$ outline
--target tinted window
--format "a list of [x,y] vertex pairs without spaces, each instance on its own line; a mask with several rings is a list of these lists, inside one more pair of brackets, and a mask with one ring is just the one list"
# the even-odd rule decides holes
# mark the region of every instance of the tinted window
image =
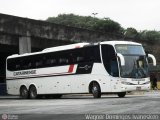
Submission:
[[113,46],[109,45],[102,45],[102,55],[104,66],[108,73],[113,76],[116,77],[118,77],[119,76],[118,67],[117,59],[115,54],[115,50],[114,50]]
[[48,67],[59,66],[72,64],[76,64],[86,62],[99,62],[101,61],[100,58],[99,46],[91,46],[87,47],[79,48],[71,50],[66,50],[57,52],[45,53],[37,55],[34,55],[22,57],[9,59],[7,61],[7,69],[12,71],[21,70],[31,69],[40,68]]

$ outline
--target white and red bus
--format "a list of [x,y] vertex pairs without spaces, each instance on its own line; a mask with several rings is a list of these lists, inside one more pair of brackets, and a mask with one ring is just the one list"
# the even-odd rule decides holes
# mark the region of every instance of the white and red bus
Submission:
[[19,55],[13,55],[8,57],[6,63],[6,74],[7,88],[8,94],[15,95],[19,95],[23,98],[29,98],[33,99],[40,95],[53,96],[58,98],[65,94],[76,93],[92,93],[95,98],[100,98],[102,93],[116,93],[120,97],[124,97],[127,91],[144,90],[150,90],[150,81],[148,67],[148,62],[147,58],[151,57],[153,61],[153,65],[156,65],[156,60],[154,56],[150,54],[146,55],[143,48],[141,44],[133,42],[121,41],[107,41],[94,44],[84,43],[80,43],[62,46],[50,48],[48,48],[40,52],[30,53]]

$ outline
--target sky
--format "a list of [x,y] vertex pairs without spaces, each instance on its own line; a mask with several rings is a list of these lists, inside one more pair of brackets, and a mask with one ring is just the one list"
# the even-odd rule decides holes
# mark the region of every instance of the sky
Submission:
[[160,31],[160,0],[0,0],[0,13],[12,15],[22,17],[40,20],[45,20],[49,17],[55,17],[59,15],[57,14],[68,14],[72,13],[77,15],[88,16],[93,16],[92,12],[93,13],[99,13],[94,17],[103,18],[109,18],[117,22],[124,28],[132,27],[140,31],[141,30],[155,30]]

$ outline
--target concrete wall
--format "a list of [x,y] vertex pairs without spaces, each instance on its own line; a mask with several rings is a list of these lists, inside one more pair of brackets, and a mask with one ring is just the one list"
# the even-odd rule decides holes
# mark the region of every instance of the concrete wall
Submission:
[[[42,48],[49,47],[59,45],[67,44],[75,42],[95,42],[109,40],[113,39],[112,37],[107,35],[108,34],[99,33],[97,32],[84,29],[71,27],[67,26],[50,23],[43,21],[34,20],[26,18],[22,18],[8,15],[2,14],[0,14],[0,34],[3,34],[2,36],[0,35],[1,39],[0,40],[0,44],[6,44],[15,45],[19,45],[19,53],[31,52],[31,48],[34,47]],[[42,41],[43,39],[43,44],[39,44],[38,40],[39,41]],[[13,39],[11,38],[16,38],[14,37],[18,37],[18,39]],[[36,38],[36,41],[33,40]],[[38,44],[39,46],[36,45]]]
[[49,23],[48,22],[35,20],[23,18],[12,16],[1,14],[0,15],[0,32],[2,32],[10,34],[25,36],[31,36],[43,38],[54,40],[67,41],[72,41],[76,42],[85,41],[91,42],[98,41],[102,41],[112,39],[111,36],[109,36],[106,34],[99,33],[97,32],[79,28],[70,27],[57,24]]

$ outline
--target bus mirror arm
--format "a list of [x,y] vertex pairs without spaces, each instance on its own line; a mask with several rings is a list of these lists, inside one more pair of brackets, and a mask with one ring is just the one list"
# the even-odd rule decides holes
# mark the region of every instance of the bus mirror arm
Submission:
[[125,65],[125,61],[124,57],[121,53],[117,53],[117,55],[120,59],[121,66],[124,66]]
[[153,66],[156,66],[156,59],[152,54],[148,54],[148,57],[151,58],[153,62]]

